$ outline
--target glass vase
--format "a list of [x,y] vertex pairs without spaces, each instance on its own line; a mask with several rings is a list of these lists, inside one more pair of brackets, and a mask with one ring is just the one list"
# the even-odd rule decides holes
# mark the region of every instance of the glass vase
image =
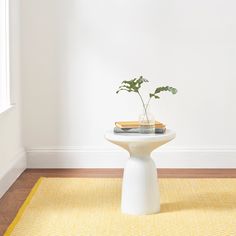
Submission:
[[140,133],[144,134],[148,134],[155,133],[155,119],[154,115],[150,112],[148,108],[147,109],[143,109],[143,111],[141,115],[139,117],[139,123],[140,129]]

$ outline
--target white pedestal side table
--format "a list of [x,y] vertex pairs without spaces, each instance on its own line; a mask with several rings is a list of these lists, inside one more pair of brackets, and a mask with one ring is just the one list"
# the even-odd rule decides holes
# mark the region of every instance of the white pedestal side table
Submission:
[[130,153],[130,157],[126,164],[124,171],[122,187],[122,195],[121,206],[122,212],[128,214],[137,215],[152,214],[160,212],[160,197],[159,190],[156,167],[154,162],[151,157],[151,153],[153,150],[175,138],[175,132],[171,130],[167,130],[164,134],[133,134],[115,133],[112,131],[110,131],[105,134],[105,138],[111,142],[115,144],[120,146],[125,149]]

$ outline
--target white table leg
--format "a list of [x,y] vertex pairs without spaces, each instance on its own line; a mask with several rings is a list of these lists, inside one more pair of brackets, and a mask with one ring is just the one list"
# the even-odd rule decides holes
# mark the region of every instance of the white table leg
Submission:
[[158,182],[157,178],[157,174],[155,165],[153,161],[150,157],[152,151],[175,138],[176,135],[174,131],[170,130],[166,130],[165,134],[131,134],[129,133],[117,134],[112,131],[106,132],[105,138],[111,142],[125,149],[130,153],[130,157],[127,163],[124,171],[122,191],[122,202],[121,206],[123,214],[124,213],[136,215],[152,214],[160,212],[160,198]]
[[130,153],[131,157],[127,162],[124,172],[122,190],[122,205],[121,203],[122,212],[127,214],[138,215],[158,213],[160,210],[160,198],[158,182],[156,168],[154,161],[150,157],[150,151],[147,146],[138,146],[140,145],[130,147]]

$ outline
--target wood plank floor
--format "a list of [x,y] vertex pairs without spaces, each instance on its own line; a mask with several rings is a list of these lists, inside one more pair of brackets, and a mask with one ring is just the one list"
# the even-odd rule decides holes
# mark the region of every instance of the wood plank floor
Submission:
[[[4,196],[0,200],[0,235],[2,235],[5,231],[14,218],[17,212],[24,201],[37,180],[41,177],[87,177],[98,178],[102,177],[109,178],[118,178],[122,177],[123,173],[123,169],[26,169],[22,174],[10,188]],[[236,178],[236,169],[158,169],[158,176],[161,178],[165,177],[166,178]]]

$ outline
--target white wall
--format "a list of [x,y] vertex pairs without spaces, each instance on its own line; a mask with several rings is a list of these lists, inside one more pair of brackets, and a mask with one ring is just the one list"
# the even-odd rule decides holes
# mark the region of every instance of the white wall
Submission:
[[104,140],[103,135],[106,129],[111,129],[115,120],[136,119],[141,109],[137,96],[129,94],[115,94],[116,89],[122,80],[142,75],[152,81],[151,86],[162,85],[171,85],[177,87],[179,91],[177,96],[163,95],[158,103],[153,102],[153,110],[157,118],[178,132],[176,140],[161,149],[168,154],[161,154],[157,161],[160,167],[236,167],[236,126],[235,122],[236,118],[236,72],[235,68],[236,60],[236,2],[232,0],[204,0],[194,1],[182,0],[178,1],[134,0],[125,1],[111,0],[22,0],[21,18],[22,28],[22,58],[24,143],[29,152],[29,167],[47,166],[46,162],[50,159],[48,166],[123,166],[125,159],[119,160],[124,155],[109,151],[115,147]]
[[13,0],[10,3],[10,69],[11,91],[12,102],[15,105],[9,110],[4,113],[0,114],[0,197],[15,180],[18,176],[24,169],[26,166],[25,156],[22,142],[21,123],[21,97],[20,90],[21,86],[20,81],[20,53],[19,32],[20,28],[19,21],[20,20],[19,13],[19,1]]

